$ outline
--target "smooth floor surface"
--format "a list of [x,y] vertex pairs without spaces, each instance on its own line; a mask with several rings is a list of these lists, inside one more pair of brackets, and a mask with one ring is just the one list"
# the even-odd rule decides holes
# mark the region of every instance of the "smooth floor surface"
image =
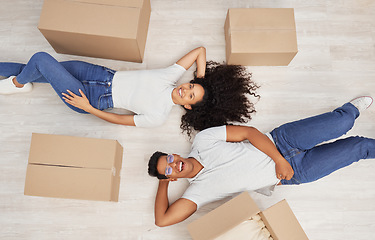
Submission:
[[[147,162],[150,155],[157,150],[188,155],[191,144],[179,129],[180,119],[183,110],[179,106],[174,107],[167,122],[162,126],[151,130],[110,124],[93,116],[75,113],[63,104],[48,84],[35,84],[32,93],[0,97],[0,239],[101,239],[145,239],[181,240],[190,239],[186,225],[220,205],[223,201],[210,204],[203,207],[187,221],[171,227],[161,228],[155,226],[153,217],[154,201],[158,181],[147,174]],[[0,0],[0,61],[27,62],[34,52],[47,51],[59,60],[82,60],[104,65],[117,70],[148,69],[171,65],[187,52],[198,46],[206,46],[208,60],[225,61],[224,22],[228,8],[294,8],[299,52],[288,67],[247,67],[253,74],[253,79],[262,87],[258,90],[261,98],[256,104],[257,112],[248,124],[266,132],[283,123],[329,111],[360,95],[375,95],[375,0],[306,1],[234,0],[230,1],[218,0],[151,0],[152,11],[144,60],[143,64],[56,54],[37,28],[43,0]],[[32,132],[98,138],[117,139],[124,147],[119,203],[59,199],[27,196],[23,194],[26,168]],[[316,182],[298,186],[282,186],[277,188],[272,197],[251,193],[260,208],[265,209],[283,199],[287,200],[309,238],[313,240],[375,239],[375,158],[356,163]],[[375,138],[375,105],[361,115],[348,135],[360,135]],[[186,180],[170,184],[170,200],[180,197],[187,185]],[[181,79],[181,83],[187,82],[192,78],[194,66]]]

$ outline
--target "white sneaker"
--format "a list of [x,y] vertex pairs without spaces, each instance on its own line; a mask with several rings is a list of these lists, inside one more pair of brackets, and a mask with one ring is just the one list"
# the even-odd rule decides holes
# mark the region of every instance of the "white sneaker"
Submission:
[[369,108],[373,102],[373,98],[369,96],[360,96],[362,97],[358,97],[350,101],[350,103],[354,105],[360,112],[365,110]]
[[5,94],[23,93],[29,92],[32,91],[33,87],[34,86],[30,83],[27,83],[21,88],[16,87],[13,82],[13,80],[14,76],[10,76],[9,78],[2,80],[0,80],[0,94],[7,95]]

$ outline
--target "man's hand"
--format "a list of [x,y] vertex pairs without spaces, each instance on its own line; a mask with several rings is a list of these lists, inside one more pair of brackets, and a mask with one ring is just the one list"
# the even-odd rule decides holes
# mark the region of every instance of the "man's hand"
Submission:
[[277,178],[281,180],[282,179],[289,180],[293,177],[294,173],[294,171],[288,161],[284,158],[277,161],[275,161],[276,165],[276,174]]
[[159,179],[159,181],[164,182],[170,182],[177,181],[177,179],[175,178],[169,178],[165,179]]
[[64,95],[63,99],[69,104],[73,106],[81,109],[87,112],[89,112],[90,109],[93,108],[89,102],[89,101],[86,96],[80,88],[79,91],[81,95],[80,97],[69,90],[66,91],[70,94],[62,93],[63,97]]
[[255,128],[246,126],[239,126],[230,125],[226,126],[227,134],[227,142],[239,142],[247,139],[254,146],[261,151],[266,154],[275,162],[276,166],[276,175],[278,179],[284,179],[289,180],[293,177],[294,173],[293,169],[289,163],[280,153],[277,149],[273,142],[265,135],[260,132]]

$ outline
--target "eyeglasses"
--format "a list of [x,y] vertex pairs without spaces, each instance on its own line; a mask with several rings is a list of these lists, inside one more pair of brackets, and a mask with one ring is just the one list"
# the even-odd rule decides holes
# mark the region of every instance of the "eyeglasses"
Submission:
[[174,160],[174,156],[170,154],[168,155],[167,156],[167,163],[168,163],[165,170],[165,176],[173,174],[172,173],[172,166],[171,168],[168,164],[172,163]]

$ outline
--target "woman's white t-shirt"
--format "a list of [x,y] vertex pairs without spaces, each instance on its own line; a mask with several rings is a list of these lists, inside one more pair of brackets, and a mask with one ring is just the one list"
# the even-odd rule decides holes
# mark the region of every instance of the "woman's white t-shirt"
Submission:
[[116,72],[113,78],[112,85],[112,93],[113,103],[115,108],[121,108],[129,110],[137,114],[134,117],[135,126],[139,127],[152,127],[161,125],[165,122],[170,111],[173,105],[175,105],[172,100],[172,90],[176,87],[176,83],[186,71],[185,68],[177,64],[175,64],[166,68],[149,70],[123,71]]

